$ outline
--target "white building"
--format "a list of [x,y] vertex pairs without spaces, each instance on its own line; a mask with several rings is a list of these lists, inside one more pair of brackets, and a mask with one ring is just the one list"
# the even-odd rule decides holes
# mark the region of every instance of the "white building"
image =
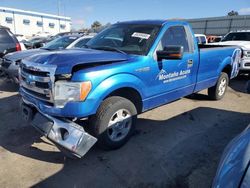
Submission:
[[15,34],[21,34],[25,36],[31,36],[39,32],[48,32],[54,35],[60,32],[67,32],[71,30],[71,19],[70,17],[66,17],[54,15],[35,12],[21,10],[17,9],[2,7],[0,7],[0,25],[8,27]]

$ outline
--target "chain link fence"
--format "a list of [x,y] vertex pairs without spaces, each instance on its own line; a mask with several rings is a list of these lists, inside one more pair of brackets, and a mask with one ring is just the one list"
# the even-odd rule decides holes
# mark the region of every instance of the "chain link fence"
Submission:
[[219,35],[223,36],[229,32],[231,31],[246,30],[250,30],[250,15],[244,15],[240,16],[231,16],[217,17],[207,18],[193,19],[189,19],[187,20],[191,25],[193,29],[196,34],[215,35]]

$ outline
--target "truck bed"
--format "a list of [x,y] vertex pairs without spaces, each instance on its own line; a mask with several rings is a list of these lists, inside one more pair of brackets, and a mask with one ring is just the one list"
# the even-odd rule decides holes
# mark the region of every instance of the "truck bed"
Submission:
[[232,54],[234,54],[235,48],[234,46],[211,45],[199,45],[199,53],[200,63],[198,72],[197,81],[196,91],[199,91],[205,88],[211,87],[211,86],[215,85],[221,71],[220,68],[224,61],[232,61],[231,58],[232,58]]

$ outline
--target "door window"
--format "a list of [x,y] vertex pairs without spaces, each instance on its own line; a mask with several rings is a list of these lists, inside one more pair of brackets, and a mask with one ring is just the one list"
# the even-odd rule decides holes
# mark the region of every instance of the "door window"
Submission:
[[162,39],[161,40],[157,50],[162,50],[167,46],[174,46],[172,45],[179,46],[183,46],[184,50],[184,52],[191,52],[188,40],[187,34],[184,27],[182,26],[172,26],[174,27],[170,27],[165,33]]

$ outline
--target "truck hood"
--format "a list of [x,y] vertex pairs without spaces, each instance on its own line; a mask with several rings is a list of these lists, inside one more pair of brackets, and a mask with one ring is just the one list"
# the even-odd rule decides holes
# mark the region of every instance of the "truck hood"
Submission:
[[33,55],[35,54],[44,53],[42,52],[47,52],[47,50],[41,49],[31,49],[29,50],[21,51],[10,53],[4,56],[6,57],[3,57],[12,61],[15,61],[20,60]]
[[213,43],[211,44],[220,45],[232,45],[239,46],[244,50],[250,50],[250,41],[226,41],[224,42]]
[[107,51],[98,50],[90,49],[67,49],[67,50],[48,52],[34,55],[28,58],[26,58],[27,61],[40,64],[51,65],[57,65],[56,74],[68,74],[72,72],[72,68],[77,65],[92,64],[97,64],[95,63],[102,64],[112,62],[124,61],[128,59],[129,57],[130,56],[122,53]]

